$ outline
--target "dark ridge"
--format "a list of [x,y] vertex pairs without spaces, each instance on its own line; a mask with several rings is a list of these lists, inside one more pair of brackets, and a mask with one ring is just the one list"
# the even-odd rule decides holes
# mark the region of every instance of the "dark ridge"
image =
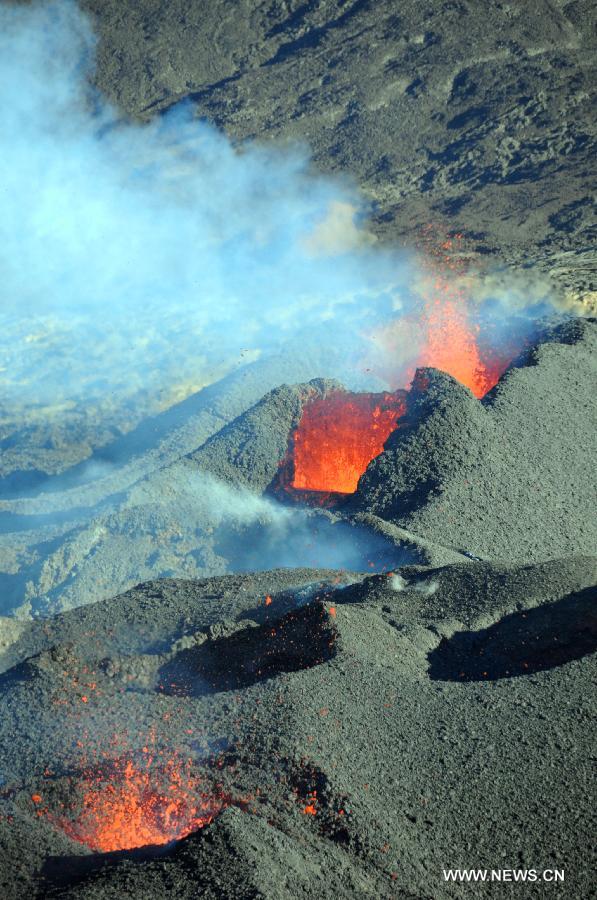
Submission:
[[299,26],[304,20],[307,14],[316,8],[316,4],[313,0],[309,0],[300,6],[295,10],[285,19],[281,22],[275,25],[267,32],[266,37],[270,38],[288,31],[294,27]]
[[471,125],[478,125],[489,119],[491,111],[488,105],[472,107],[457,115],[446,123],[446,127],[450,130],[456,130]]
[[149,103],[140,110],[141,113],[154,112],[164,115],[168,113],[174,106],[188,102],[198,103],[215,91],[229,84],[239,80],[245,72],[240,71],[236,73],[204,86],[200,89],[196,91],[182,93],[171,96],[164,94]]
[[305,49],[313,49],[318,46],[328,33],[344,25],[352,17],[370,6],[370,0],[356,0],[353,5],[337,18],[324,25],[313,28],[299,38],[282,44],[273,57],[262,64],[263,69],[283,62],[296,52]]
[[54,476],[50,475],[46,472],[36,469],[28,470],[15,470],[5,476],[0,478],[0,495],[5,499],[9,499],[27,493],[38,490],[42,491],[52,479],[61,476]]
[[170,855],[178,842],[173,845],[157,845],[103,853],[91,853],[87,855],[53,856],[48,857],[39,876],[40,897],[59,897],[62,893],[54,893],[67,888],[74,889],[96,873],[102,872],[106,875],[127,861],[134,864],[162,859]]
[[559,601],[509,615],[490,627],[477,631],[460,632],[448,639],[443,639],[437,648],[429,654],[429,675],[432,680],[447,681],[490,681],[527,675],[552,669],[582,658],[597,650],[597,587],[592,587],[568,595]]
[[222,691],[241,689],[284,673],[312,668],[332,658],[337,652],[337,634],[326,608],[320,603],[313,603],[274,622],[263,626],[250,625],[227,636],[206,641],[197,647],[183,650],[160,670],[158,692],[166,695],[195,697]]

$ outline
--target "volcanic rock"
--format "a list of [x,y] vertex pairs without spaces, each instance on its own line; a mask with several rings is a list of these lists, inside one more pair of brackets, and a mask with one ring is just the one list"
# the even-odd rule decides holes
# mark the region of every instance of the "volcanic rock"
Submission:
[[299,423],[304,405],[315,398],[328,396],[330,392],[344,389],[338,382],[328,379],[314,379],[308,383],[293,386],[283,385],[270,392],[248,411],[223,428],[196,451],[188,456],[190,462],[224,481],[244,486],[262,493],[272,483],[287,452],[289,435]]
[[511,368],[482,402],[448,375],[431,370],[420,370],[408,398],[408,412],[387,442],[384,452],[372,461],[360,481],[353,507],[376,515],[439,544],[482,558],[513,560],[538,560],[593,551],[597,537],[593,511],[595,499],[592,469],[597,448],[591,412],[596,376],[597,321],[578,320],[563,324],[530,351],[522,363]]
[[[196,581],[164,580],[137,587],[125,595],[30,624],[9,651],[0,685],[0,808],[0,883],[7,900],[24,896],[105,897],[183,896],[291,898],[297,896],[450,897],[454,891],[441,878],[446,866],[564,868],[567,897],[589,896],[592,874],[581,835],[588,834],[593,807],[589,792],[589,680],[595,664],[594,602],[597,561],[578,557],[524,566],[468,562],[440,567],[409,566],[338,588],[333,572],[283,571]],[[76,795],[98,765],[109,779],[109,762],[145,760],[148,746],[157,763],[168,752],[190,759],[207,784],[215,776],[229,806],[202,829],[169,846],[101,853],[67,837],[59,817],[79,815]],[[232,680],[208,690],[156,691],[151,685],[108,688],[97,662],[122,655],[134,660],[169,660],[192,677],[201,673]],[[15,867],[33,834],[36,850]],[[475,895],[490,896],[492,885],[478,884]],[[333,653],[320,651],[332,633]],[[259,675],[256,669],[269,658],[271,665]]]
[[195,646],[175,655],[160,671],[160,690],[167,694],[184,695],[191,693],[232,690],[288,672],[319,665],[337,653],[337,633],[326,609],[321,604],[311,603],[306,607],[290,613],[277,621],[274,627],[270,625],[256,626],[254,622],[241,620],[236,629],[226,629],[226,634],[204,642],[195,642]]
[[[288,452],[290,436],[299,421],[305,402],[344,390],[336,381],[316,379],[304,384],[279,386],[204,442],[196,435],[200,447],[162,466],[149,452],[130,472],[107,476],[102,497],[102,481],[22,502],[28,515],[5,514],[7,533],[0,537],[0,569],[4,569],[4,611],[45,614],[106,598],[153,577],[197,577],[275,565],[303,563],[367,569],[409,560],[441,561],[421,553],[386,529],[370,529],[367,522],[346,523],[329,514],[287,516],[283,521],[276,509],[252,505],[251,494],[263,494],[276,480]],[[206,392],[223,404],[221,385]],[[112,493],[126,478],[134,480],[128,489]],[[91,507],[71,507],[76,502],[92,502]],[[231,403],[236,402],[234,380]],[[204,410],[206,416],[210,404],[206,398]],[[230,493],[229,487],[238,488],[241,493]]]
[[[0,898],[264,898],[450,898],[462,893],[441,874],[447,868],[564,870],[566,896],[583,900],[592,893],[591,690],[597,647],[594,464],[595,320],[576,319],[545,331],[482,400],[442,371],[419,368],[393,432],[362,474],[356,494],[284,490],[304,405],[345,389],[322,378],[321,355],[333,354],[339,378],[352,362],[342,339],[223,370],[161,392],[140,382],[123,349],[97,326],[97,355],[110,354],[119,369],[114,396],[98,384],[73,402],[68,387],[48,407],[0,407]],[[594,40],[589,0],[475,4],[467,0],[437,4],[360,0],[245,4],[82,0],[99,27],[97,86],[127,116],[148,122],[183,99],[238,143],[308,143],[317,170],[352,178],[372,202],[372,220],[358,232],[349,203],[334,223],[345,242],[392,241],[436,255],[445,235],[454,236],[447,265],[489,272],[478,291],[527,309],[529,281],[558,307],[586,315],[595,299],[592,203]],[[72,331],[47,321],[33,368],[39,383],[69,354]],[[30,377],[10,364],[13,347],[37,338],[8,317],[3,335],[5,383]],[[195,335],[189,332],[168,355],[173,370],[195,371]],[[268,503],[272,499],[328,506],[314,511]],[[541,882],[525,884],[524,897],[547,897]],[[474,896],[495,897],[494,884],[476,882]],[[386,390],[368,375],[362,390]]]
[[[367,466],[354,496],[344,495],[330,512],[281,520],[270,509],[252,507],[247,497],[263,494],[291,500],[280,475],[292,451],[293,435],[306,402],[343,393],[337,382],[317,379],[304,384],[276,388],[190,453],[137,479],[127,490],[104,498],[93,507],[48,514],[48,525],[32,513],[40,507],[30,500],[30,513],[15,520],[23,530],[3,535],[0,544],[4,573],[4,612],[20,609],[22,614],[56,611],[105,598],[153,577],[197,577],[300,562],[364,570],[414,561],[436,565],[468,559],[538,560],[592,551],[596,542],[591,471],[596,447],[591,417],[597,325],[593,320],[574,319],[545,331],[536,345],[517,360],[492,392],[480,401],[450,376],[432,369],[421,370],[405,399],[408,406],[380,455]],[[251,494],[227,495],[211,490],[205,475]],[[70,492],[49,495],[58,506]]]
[[523,270],[531,261],[578,299],[596,290],[590,174],[595,153],[595,123],[590,104],[594,75],[594,39],[590,1],[476,4],[470,0],[442,3],[396,3],[391,0],[274,4],[231,8],[224,0],[216,0],[200,10],[187,3],[140,5],[132,0],[85,0],[83,6],[94,14],[100,35],[97,84],[125,113],[145,120],[185,99],[196,106],[197,114],[225,129],[235,140],[308,141],[320,170],[351,174],[375,203],[374,232],[383,239],[420,240],[420,230],[431,222],[464,235],[471,250],[490,260],[496,255]]

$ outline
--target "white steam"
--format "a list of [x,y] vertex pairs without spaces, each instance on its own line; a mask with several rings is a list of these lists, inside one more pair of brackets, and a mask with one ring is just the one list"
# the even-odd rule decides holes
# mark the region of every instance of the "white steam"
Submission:
[[409,583],[404,577],[399,574],[395,573],[390,576],[389,583],[390,588],[396,592],[400,592],[404,590],[408,587]]
[[429,597],[436,593],[439,587],[439,582],[432,579],[426,579],[411,581],[408,580],[398,573],[394,573],[389,580],[389,585],[392,590],[397,592],[401,592],[406,590],[410,591],[414,591],[420,594],[424,597]]
[[[5,410],[25,410],[32,426],[51,416],[70,415],[75,405],[115,421],[114,407],[124,398],[154,396],[153,412],[181,399],[250,360],[272,353],[313,360],[314,375],[339,377],[350,386],[363,385],[355,362],[367,373],[371,356],[381,352],[371,339],[379,325],[408,305],[421,303],[416,291],[417,272],[404,256],[377,246],[362,224],[368,207],[353,184],[314,173],[305,148],[236,146],[184,105],[146,125],[124,121],[91,86],[96,41],[89,21],[72,0],[50,0],[44,3],[0,6],[0,98],[3,120],[0,136],[0,270],[2,277],[0,386]],[[417,352],[415,335],[400,352],[411,359],[393,360],[394,369],[406,370]]]
[[380,570],[396,565],[400,560],[411,561],[409,555],[382,538],[362,528],[337,521],[324,512],[282,505],[273,499],[256,494],[245,488],[227,484],[205,472],[196,473],[188,472],[174,479],[171,470],[155,475],[135,486],[123,508],[142,515],[143,520],[166,521],[178,541],[200,535],[212,542],[227,561],[230,571],[242,569],[256,570],[283,567],[339,568],[357,571]]
[[[246,362],[273,357],[271,381],[278,383],[278,360],[297,359],[314,368],[308,376],[339,376],[350,388],[362,382],[354,364],[385,352],[376,343],[376,327],[419,301],[415,268],[402,255],[377,247],[362,224],[368,207],[353,184],[314,173],[305,148],[237,146],[185,106],[147,124],[124,122],[91,86],[96,41],[88,18],[69,0],[0,6],[0,160],[0,441],[15,439],[12,469],[19,469],[27,435],[22,423],[34,430],[33,465],[48,451],[59,472],[69,443],[78,446],[76,461],[102,446],[148,412],[172,404]],[[118,509],[89,514],[42,563],[32,562],[24,599],[40,609],[59,601],[72,605],[98,598],[98,572],[106,571],[106,583],[122,586],[170,572],[191,577],[246,565],[248,569],[303,565],[382,570],[401,564],[385,545],[300,510],[290,510],[205,478],[182,487],[155,478],[149,488],[137,484]],[[392,354],[393,371],[417,354],[418,330]],[[62,500],[53,497],[43,503],[45,527]],[[111,474],[98,460],[86,472],[86,480]],[[5,605],[22,600],[22,584],[14,582],[15,598],[5,591]],[[103,430],[95,445],[88,435],[100,422]],[[105,492],[114,493],[132,482],[114,482]],[[384,381],[377,370],[367,379]]]
[[[0,375],[6,398],[42,403],[106,394],[116,386],[130,391],[217,377],[249,351],[278,351],[288,339],[303,335],[312,344],[329,344],[330,327],[354,335],[360,325],[386,316],[394,301],[381,289],[405,279],[398,261],[372,249],[358,224],[362,201],[353,187],[312,173],[305,149],[282,150],[253,146],[234,148],[226,137],[182,107],[148,125],[125,123],[90,87],[95,41],[88,19],[70,1],[53,0],[49,3],[0,7],[0,95],[4,121],[0,135],[2,210],[0,219],[1,329],[8,356]],[[362,302],[375,294],[375,304]]]
[[[168,469],[138,483],[116,509],[96,509],[94,514],[61,524],[56,520],[56,528],[7,537],[5,549],[22,556],[18,573],[3,578],[0,600],[0,615],[47,616],[79,605],[110,598],[137,584],[161,577],[200,578],[233,572],[266,570],[283,567],[344,570],[350,572],[383,571],[415,561],[410,555],[367,529],[339,521],[325,512],[285,506],[241,488],[223,483],[206,473],[187,469],[177,474]],[[0,536],[0,553],[4,536]]]

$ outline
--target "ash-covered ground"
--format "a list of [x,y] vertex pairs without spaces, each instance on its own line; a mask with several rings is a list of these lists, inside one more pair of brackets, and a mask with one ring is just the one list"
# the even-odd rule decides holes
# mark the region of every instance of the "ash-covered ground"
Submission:
[[[591,897],[596,620],[595,405],[597,373],[592,195],[594,35],[590,3],[515,4],[351,2],[226,3],[82,2],[80,6],[57,2],[5,3],[0,11],[0,89],[7,122],[0,137],[5,176],[0,249],[5,299],[0,320],[0,895],[7,898],[416,898],[506,895],[503,885],[481,880],[468,888],[444,878],[447,869],[537,871],[514,891],[526,897]],[[563,873],[563,883],[544,882],[542,872]]]
[[[511,566],[483,563],[401,568],[399,575],[362,577],[350,587],[336,586],[336,572],[300,570],[192,581],[153,581],[112,600],[88,606],[26,627],[4,658],[7,669],[2,678],[2,896],[111,897],[297,897],[450,897],[463,889],[443,882],[442,869],[467,867],[565,869],[564,896],[589,897],[593,878],[589,850],[593,804],[590,787],[591,697],[587,687],[595,663],[594,560],[580,557],[535,565]],[[96,840],[111,813],[94,807],[92,788],[106,801],[119,786],[124,763],[145,768],[148,748],[156,762],[149,768],[157,791],[160,759],[190,759],[204,791],[222,802],[223,811],[209,824],[179,842],[152,852],[95,853],[70,837],[70,828]],[[548,896],[554,885],[526,885],[524,896]],[[494,896],[495,885],[475,885],[476,896]]]
[[196,409],[181,428],[169,432],[169,451],[151,449],[95,481],[2,502],[0,548],[3,576],[3,614],[23,619],[32,615],[47,615],[106,598],[153,577],[198,577],[229,572],[308,564],[356,571],[389,570],[405,562],[441,563],[468,557],[523,562],[592,552],[595,546],[593,458],[595,454],[593,399],[595,381],[595,321],[575,318],[546,330],[481,401],[449,375],[421,368],[406,398],[406,411],[388,439],[383,452],[370,463],[354,494],[336,498],[326,510],[290,505],[279,473],[306,403],[335,392],[342,385],[321,379],[302,385],[278,387],[190,452],[176,457],[174,436],[183,432],[179,447],[197,435],[202,423],[213,421],[219,399],[227,394],[228,382],[218,385],[195,400]]
[[[279,464],[305,402],[338,393],[338,384],[323,380],[276,389],[195,451],[138,481],[116,505],[56,540],[55,560],[81,552],[65,585],[56,577],[54,610],[79,607],[31,622],[5,618],[0,689],[2,890],[6,897],[206,896],[211,897],[450,897],[462,890],[444,881],[444,868],[564,870],[566,897],[588,897],[593,879],[588,850],[593,805],[590,776],[591,684],[596,649],[594,528],[589,467],[595,451],[591,420],[595,322],[574,319],[547,331],[482,400],[439,370],[420,369],[406,398],[406,412],[351,496],[333,499],[331,508],[308,511],[265,498],[282,492]],[[163,529],[170,543],[159,552],[199,556],[206,567],[264,568],[264,559],[291,556],[286,568],[255,574],[147,582],[109,600],[97,595],[136,578]],[[218,509],[254,500],[245,520],[221,521],[212,510],[215,489]],[[329,569],[297,567],[296,555],[330,558],[350,553]],[[525,896],[550,896],[542,879],[525,887]],[[475,885],[478,896],[492,895],[496,885]],[[191,484],[209,485],[209,503]],[[386,569],[383,574],[364,575],[367,566]]]

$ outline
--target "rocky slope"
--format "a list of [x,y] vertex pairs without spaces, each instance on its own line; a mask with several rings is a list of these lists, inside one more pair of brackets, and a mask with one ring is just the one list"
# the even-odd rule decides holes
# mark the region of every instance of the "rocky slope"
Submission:
[[[477,295],[506,298],[514,311],[550,293],[556,307],[581,315],[541,335],[482,400],[438,369],[419,368],[403,416],[349,498],[327,497],[325,510],[273,503],[306,402],[341,389],[321,372],[328,355],[353,389],[388,390],[373,373],[356,375],[339,332],[318,349],[297,342],[260,359],[243,350],[235,367],[194,372],[197,337],[181,320],[143,335],[147,368],[166,351],[169,386],[163,393],[146,386],[124,339],[94,322],[92,354],[117,361],[113,392],[101,379],[71,401],[65,386],[50,404],[0,405],[0,889],[1,898],[241,898],[245,900],[462,897],[463,887],[443,879],[445,868],[564,870],[560,896],[584,900],[592,890],[591,689],[597,649],[594,494],[595,272],[593,187],[595,44],[594,13],[589,0],[539,0],[533,4],[367,0],[249,0],[195,4],[182,0],[81,0],[99,34],[95,83],[124,119],[152,122],[181,102],[226,132],[235,145],[307,143],[317,169],[356,184],[371,201],[371,219],[358,238],[384,246],[416,248],[476,284]],[[4,386],[44,385],[70,357],[71,322],[7,317],[2,336]],[[554,886],[539,880],[518,891],[527,898],[553,898]],[[496,897],[496,884],[476,882],[470,894]],[[350,208],[335,226],[355,237]],[[74,388],[87,383],[80,367],[71,371]]]
[[419,229],[432,223],[466,234],[473,252],[521,266],[536,265],[575,296],[595,291],[594,214],[590,183],[595,147],[595,118],[592,104],[595,60],[594,10],[588,0],[541,0],[531,6],[498,2],[395,3],[390,0],[327,0],[228,4],[216,1],[200,8],[181,1],[166,4],[85,0],[84,6],[95,15],[101,36],[97,84],[126,114],[147,118],[186,98],[196,105],[197,114],[215,122],[238,140],[307,141],[320,168],[352,177],[367,191],[375,207],[375,232],[383,239],[420,240]]
[[[590,831],[590,679],[595,663],[594,560],[578,557],[529,567],[468,563],[437,568],[405,567],[392,576],[372,576],[345,587],[335,585],[336,573],[300,570],[206,580],[152,582],[107,602],[95,604],[28,627],[5,656],[0,693],[2,712],[0,874],[3,896],[107,897],[190,896],[257,898],[326,897],[456,897],[463,888],[443,882],[442,869],[452,867],[565,869],[564,896],[578,898],[589,895],[592,876],[587,844]],[[111,784],[117,791],[124,764],[143,766],[158,785],[162,755],[188,760],[213,795],[227,798],[211,824],[161,852],[94,853],[67,835],[86,818],[80,797],[114,768]],[[525,897],[548,897],[553,887],[541,882],[525,885]],[[494,896],[495,885],[477,885],[474,896]],[[94,835],[102,821],[100,809],[90,821]]]
[[[468,556],[507,561],[536,561],[593,551],[596,543],[592,462],[596,452],[592,394],[595,381],[595,321],[576,318],[548,331],[505,375],[482,401],[453,379],[435,370],[421,370],[407,398],[407,412],[361,478],[356,495],[341,499],[330,512],[309,512],[272,502],[289,498],[276,482],[305,404],[338,389],[338,383],[317,379],[306,384],[276,388],[189,453],[158,467],[151,453],[127,466],[132,485],[115,492],[114,478],[25,501],[7,502],[0,551],[5,613],[44,615],[109,597],[140,582],[157,577],[195,577],[283,565],[337,566],[358,571],[389,568],[412,561],[440,564]],[[95,500],[84,507],[80,498]]]
[[408,397],[408,413],[387,442],[384,452],[371,462],[358,487],[356,506],[454,549],[468,551],[477,556],[521,561],[552,558],[561,553],[591,552],[597,541],[591,510],[596,500],[591,461],[597,452],[593,424],[593,386],[597,381],[595,323],[578,319],[556,329],[552,340],[531,349],[523,366],[514,366],[481,403],[450,377],[430,370],[421,370]]

